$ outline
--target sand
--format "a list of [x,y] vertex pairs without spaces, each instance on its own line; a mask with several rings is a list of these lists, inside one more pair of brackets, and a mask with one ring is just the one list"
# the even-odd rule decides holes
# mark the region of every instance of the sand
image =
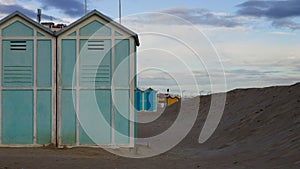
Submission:
[[[290,86],[271,87],[265,88],[239,89],[228,92],[225,109],[221,121],[213,135],[203,144],[198,143],[199,134],[202,128],[207,116],[211,101],[211,96],[201,96],[199,101],[199,97],[184,101],[182,105],[176,104],[168,108],[162,113],[142,113],[138,115],[138,120],[145,121],[155,119],[155,121],[138,124],[138,137],[145,138],[162,133],[172,125],[178,114],[180,108],[187,112],[191,109],[200,108],[195,123],[193,127],[186,137],[175,147],[161,155],[149,158],[137,159],[133,159],[120,157],[107,152],[101,149],[89,148],[55,149],[57,148],[0,148],[0,169],[32,169],[62,168],[71,169],[78,168],[82,169],[107,168],[147,168],[151,169],[166,168],[186,168],[221,169],[233,168],[240,169],[296,169],[300,168],[300,83]],[[130,152],[134,153],[140,153],[155,146],[150,144],[149,148],[143,144],[136,146],[138,147]]]

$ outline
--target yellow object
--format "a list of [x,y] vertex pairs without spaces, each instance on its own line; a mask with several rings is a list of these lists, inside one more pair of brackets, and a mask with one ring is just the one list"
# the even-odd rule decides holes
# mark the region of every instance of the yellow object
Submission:
[[168,106],[172,106],[171,105],[178,102],[179,100],[179,98],[177,97],[169,97],[171,96],[167,97],[167,102]]

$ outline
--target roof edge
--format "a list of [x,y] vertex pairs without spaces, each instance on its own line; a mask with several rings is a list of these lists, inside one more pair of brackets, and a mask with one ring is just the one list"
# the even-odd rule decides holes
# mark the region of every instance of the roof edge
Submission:
[[77,25],[82,22],[86,19],[92,17],[90,16],[96,15],[103,19],[109,23],[110,23],[114,26],[119,27],[117,28],[121,29],[127,33],[132,37],[134,38],[137,46],[141,45],[140,44],[139,39],[137,34],[124,26],[114,21],[114,20],[98,11],[95,9],[93,10],[79,19],[72,23],[68,26],[56,32],[54,32],[55,36],[58,36],[62,34],[71,29]]
[[1,25],[11,19],[17,16],[21,17],[23,19],[33,25],[41,29],[51,35],[54,36],[54,32],[50,29],[45,27],[32,19],[20,12],[21,11],[16,10],[16,11],[7,16],[0,20],[0,25]]
[[56,37],[67,31],[91,16],[96,15],[110,23],[114,26],[115,26],[129,34],[130,36],[134,38],[137,46],[141,45],[140,44],[139,40],[138,35],[129,29],[122,25],[116,22],[109,17],[94,9],[94,10],[90,12],[76,21],[72,23],[68,26],[58,31],[53,31],[50,29],[46,27],[45,27],[17,10],[9,15],[0,20],[0,25],[1,25],[16,16],[22,17],[21,18],[33,25],[37,27],[51,35]]

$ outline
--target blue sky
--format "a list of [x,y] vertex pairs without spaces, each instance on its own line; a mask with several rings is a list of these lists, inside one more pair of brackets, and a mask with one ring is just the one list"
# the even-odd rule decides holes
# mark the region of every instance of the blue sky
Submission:
[[[139,34],[141,43],[139,50],[138,68],[140,72],[139,77],[139,86],[143,88],[153,87],[162,91],[168,88],[175,92],[185,91],[188,95],[202,92],[214,92],[228,90],[236,88],[255,87],[292,84],[300,81],[300,0],[270,0],[266,1],[258,0],[197,0],[122,0],[122,6],[123,24]],[[14,11],[18,10],[35,19],[36,8],[42,8],[44,21],[71,23],[83,15],[84,11],[84,0],[0,0],[0,19]],[[96,9],[114,19],[118,18],[118,0],[88,0],[88,10]],[[180,42],[185,42],[190,50],[185,46]],[[191,51],[196,51],[196,58]],[[159,34],[166,37],[158,37]],[[196,90],[194,85],[199,86]]]

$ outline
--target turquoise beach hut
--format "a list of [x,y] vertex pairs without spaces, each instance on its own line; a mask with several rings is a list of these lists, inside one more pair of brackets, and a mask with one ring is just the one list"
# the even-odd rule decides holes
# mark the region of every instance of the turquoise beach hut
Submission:
[[39,146],[53,144],[59,147],[90,146],[102,146],[134,147],[135,130],[135,113],[134,102],[136,83],[136,49],[139,44],[138,35],[99,12],[94,10],[70,25],[58,31],[54,31],[36,22],[19,12],[15,12],[0,21],[0,39],[1,43],[0,54],[1,75],[0,102],[0,146]]
[[15,12],[0,21],[0,38],[1,44],[0,51],[1,79],[0,98],[1,102],[0,111],[0,146],[21,146],[27,145],[32,146],[56,144],[56,95],[56,72],[55,74],[56,60],[55,56],[56,50],[56,39],[53,35],[53,32],[49,29],[36,22],[19,12]]

